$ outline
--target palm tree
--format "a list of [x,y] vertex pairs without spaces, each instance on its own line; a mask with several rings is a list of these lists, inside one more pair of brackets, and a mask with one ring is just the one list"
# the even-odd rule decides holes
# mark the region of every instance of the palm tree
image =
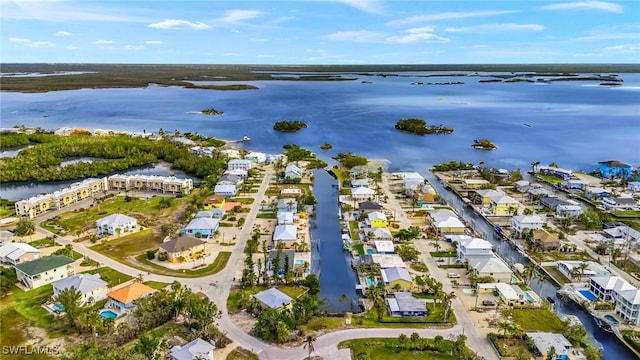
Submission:
[[383,296],[382,283],[380,283],[377,285],[368,287],[365,293],[366,297],[370,299],[373,303],[373,307],[376,308],[378,315],[378,321],[382,321],[386,307],[385,301]]
[[472,293],[475,298],[475,303],[474,308],[477,308],[477,304],[479,295],[479,291],[477,287],[475,287],[472,289]]
[[540,163],[540,161],[535,161],[531,163],[531,168],[533,173],[536,173],[539,165]]
[[310,360],[311,358],[311,354],[314,350],[314,346],[313,343],[317,340],[316,337],[309,335],[308,335],[304,343],[304,348],[308,349],[308,359]]
[[498,327],[499,331],[502,331],[505,338],[507,337],[507,333],[511,327],[511,325],[509,322],[505,321],[502,321],[498,323]]
[[585,262],[583,262],[578,265],[578,269],[580,270],[580,275],[579,280],[581,283],[582,279],[583,274],[584,276],[584,271],[588,268],[589,264]]
[[81,313],[82,307],[80,304],[80,300],[83,295],[73,286],[60,291],[54,299],[54,301],[61,304],[64,308],[65,314],[70,327],[75,327],[75,321],[79,314]]
[[524,274],[526,278],[526,285],[530,287],[531,282],[536,276],[536,267],[535,263],[531,262],[529,262],[524,270]]
[[401,348],[403,349],[405,348],[407,343],[409,339],[408,338],[405,334],[400,334],[398,337],[398,342]]
[[443,304],[444,308],[444,316],[443,321],[447,321],[448,319],[449,311],[451,307],[451,302],[456,296],[455,292],[451,291],[453,292],[446,293],[446,292],[442,294],[441,300]]

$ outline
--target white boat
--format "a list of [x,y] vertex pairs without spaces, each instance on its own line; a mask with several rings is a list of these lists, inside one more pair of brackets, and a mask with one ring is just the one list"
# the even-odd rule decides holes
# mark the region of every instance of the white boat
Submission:
[[246,136],[243,136],[242,142],[243,141],[250,141],[251,140],[250,137]]

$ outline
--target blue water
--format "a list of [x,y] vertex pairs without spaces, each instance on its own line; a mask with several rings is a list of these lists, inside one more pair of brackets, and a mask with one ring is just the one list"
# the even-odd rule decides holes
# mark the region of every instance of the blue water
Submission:
[[53,310],[58,313],[63,312],[65,308],[64,305],[60,304],[54,304],[52,307]]
[[618,320],[613,316],[608,314],[603,316],[605,317],[604,318],[613,324],[616,325],[618,324]]
[[100,316],[103,318],[106,318],[113,319],[117,318],[117,314],[110,310],[105,310],[100,312]]
[[375,251],[372,249],[366,249],[366,253],[369,254],[375,254]]
[[377,281],[374,279],[370,277],[366,277],[368,278],[365,278],[366,285],[369,286],[373,286],[377,284]]
[[525,292],[524,294],[524,298],[528,301],[530,302],[534,302],[535,301],[533,297],[529,294]]
[[579,290],[580,295],[581,294],[590,301],[593,301],[597,299],[596,295],[594,294],[589,290]]
[[305,261],[302,259],[296,259],[294,262],[295,265],[303,265]]

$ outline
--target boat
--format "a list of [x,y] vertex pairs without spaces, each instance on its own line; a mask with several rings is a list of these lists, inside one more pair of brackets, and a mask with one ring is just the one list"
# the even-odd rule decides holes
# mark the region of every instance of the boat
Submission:
[[547,296],[546,298],[547,300],[550,304],[554,304],[555,302],[555,301],[551,296]]
[[533,126],[529,124],[527,124],[529,123],[524,123],[524,126],[531,128]]
[[251,141],[251,138],[245,135],[245,137],[244,135],[242,141]]
[[594,317],[594,320],[597,326],[604,331],[609,333],[613,333],[614,332],[613,329],[610,324],[606,321],[597,317]]

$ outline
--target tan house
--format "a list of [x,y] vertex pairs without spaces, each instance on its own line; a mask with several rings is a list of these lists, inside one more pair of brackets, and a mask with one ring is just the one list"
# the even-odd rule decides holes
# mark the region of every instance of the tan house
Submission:
[[206,243],[194,237],[188,236],[181,236],[159,244],[160,250],[167,253],[167,260],[174,263],[193,261],[200,258],[206,257],[205,244]]
[[543,229],[541,230],[535,230],[533,233],[533,240],[535,244],[545,251],[550,250],[557,250],[560,246],[560,241],[557,235],[550,233]]
[[14,265],[27,262],[38,259],[40,256],[40,250],[26,243],[8,243],[0,247],[0,263]]

